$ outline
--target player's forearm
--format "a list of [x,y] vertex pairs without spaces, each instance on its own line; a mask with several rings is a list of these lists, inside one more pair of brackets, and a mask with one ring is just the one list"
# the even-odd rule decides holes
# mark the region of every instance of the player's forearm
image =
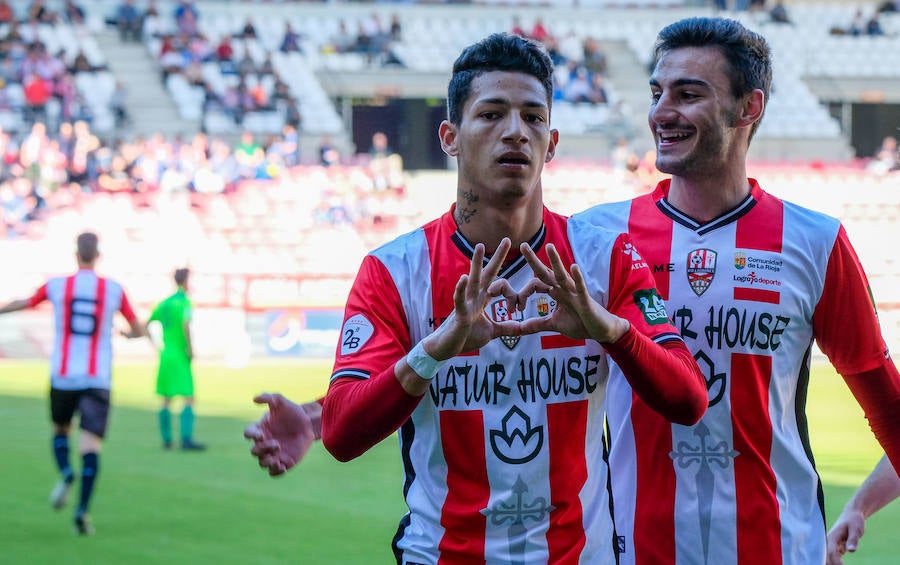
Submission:
[[900,497],[900,478],[885,455],[879,462],[868,477],[854,494],[845,506],[844,512],[860,512],[865,519],[869,517],[892,501]]
[[617,342],[603,345],[624,374],[635,393],[653,409],[672,422],[685,425],[693,425],[703,416],[708,404],[708,397],[704,379],[687,347],[680,341],[672,341],[663,346],[657,344],[632,326]]
[[889,357],[880,368],[853,375],[844,375],[844,379],[865,413],[874,435],[881,445],[895,470],[900,468],[900,374]]
[[17,299],[19,300],[14,300],[8,303],[2,307],[0,307],[0,314],[4,314],[21,310],[27,308],[29,304],[29,300],[25,299]]
[[342,377],[332,383],[326,395],[321,415],[322,441],[327,450],[340,461],[348,461],[360,455],[398,429],[410,416],[422,397],[409,395],[399,381],[392,366],[388,370],[364,380]]

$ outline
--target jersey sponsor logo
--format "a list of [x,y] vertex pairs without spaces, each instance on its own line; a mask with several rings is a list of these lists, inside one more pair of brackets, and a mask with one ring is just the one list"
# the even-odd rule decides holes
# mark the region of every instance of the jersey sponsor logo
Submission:
[[675,263],[662,263],[660,264],[654,264],[652,268],[653,273],[671,272],[675,272]]
[[512,487],[511,494],[504,500],[498,500],[489,508],[482,509],[480,513],[490,519],[492,526],[500,526],[507,525],[507,533],[509,557],[509,563],[524,563],[528,561],[526,557],[526,544],[523,537],[524,525],[529,521],[543,523],[549,513],[556,509],[554,505],[548,503],[547,499],[542,496],[526,496],[529,490],[528,483],[519,475]]
[[546,295],[539,295],[536,300],[537,310],[538,316],[543,317],[549,315],[551,312],[551,302],[550,298]]
[[439,409],[455,409],[494,406],[509,402],[535,403],[541,401],[572,399],[579,400],[593,393],[604,384],[605,376],[604,357],[600,355],[568,356],[547,356],[526,358],[510,365],[495,361],[479,363],[477,358],[459,357],[441,369],[433,379],[429,388],[430,398],[434,406]]
[[743,252],[739,251],[734,253],[734,265],[737,270],[741,270],[745,268],[753,269],[759,271],[780,272],[783,265],[783,260],[777,257],[764,257],[749,255]]
[[[488,314],[494,322],[517,321],[522,321],[524,317],[523,313],[515,309],[511,308],[506,298],[501,297],[489,304],[486,309]],[[513,350],[520,340],[520,336],[500,336],[501,341],[508,349]]]
[[501,429],[491,429],[489,434],[491,447],[497,458],[506,463],[513,464],[524,464],[534,459],[539,454],[544,442],[544,431],[542,426],[533,426],[528,415],[517,406],[513,406],[501,420]]
[[686,270],[689,284],[691,288],[697,296],[701,296],[708,289],[712,282],[716,271],[716,260],[717,254],[714,250],[706,249],[696,249],[688,253]]
[[780,280],[759,276],[756,271],[752,271],[746,275],[733,275],[733,281],[741,283],[745,283],[751,286],[759,285],[780,287],[782,284]]
[[664,302],[657,292],[655,288],[638,290],[632,294],[635,303],[641,311],[647,323],[651,325],[656,325],[668,323],[668,317],[665,308]]
[[374,334],[375,329],[373,324],[362,314],[356,314],[345,320],[341,333],[341,355],[348,355],[358,353]]
[[634,247],[631,243],[626,243],[623,248],[623,252],[630,257],[632,261],[631,270],[637,270],[648,267],[647,263],[643,259],[639,253]]

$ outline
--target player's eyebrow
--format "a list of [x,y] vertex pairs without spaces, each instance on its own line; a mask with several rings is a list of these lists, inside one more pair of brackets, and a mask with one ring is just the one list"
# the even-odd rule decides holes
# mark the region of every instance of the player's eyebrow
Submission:
[[[492,98],[487,98],[475,101],[479,105],[495,105],[510,106],[511,104],[510,99],[499,97]],[[527,100],[523,102],[524,106],[532,108],[547,108],[547,104],[545,102],[537,100]]]
[[[689,78],[680,78],[673,81],[672,82],[671,86],[675,87],[688,86],[700,86],[706,88],[710,88],[710,83],[701,79]],[[662,85],[655,78],[651,77],[649,81],[650,86],[659,87]]]

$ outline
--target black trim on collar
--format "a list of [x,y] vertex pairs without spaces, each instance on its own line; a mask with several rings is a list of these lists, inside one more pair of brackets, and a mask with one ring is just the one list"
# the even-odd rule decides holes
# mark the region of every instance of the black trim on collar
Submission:
[[[467,240],[458,229],[451,237],[452,241],[463,254],[471,260],[474,254],[474,245]],[[525,258],[520,255],[515,260],[501,268],[498,277],[503,278],[508,278],[527,265]],[[527,242],[532,249],[536,252],[542,247],[546,239],[546,228],[543,223],[537,233]],[[486,265],[489,259],[486,256],[482,262]]]
[[746,196],[744,200],[733,209],[705,224],[701,224],[677,209],[668,202],[667,198],[662,198],[657,202],[657,206],[662,213],[676,222],[690,229],[695,231],[700,235],[704,235],[718,228],[733,222],[749,212],[757,203],[757,199],[753,198],[752,193]]

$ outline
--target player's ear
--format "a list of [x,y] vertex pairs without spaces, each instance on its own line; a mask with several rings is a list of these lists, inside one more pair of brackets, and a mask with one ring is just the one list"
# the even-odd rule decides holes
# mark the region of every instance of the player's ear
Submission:
[[743,99],[738,118],[738,127],[745,127],[750,126],[761,119],[766,103],[764,93],[759,89],[755,89],[747,95]]
[[454,157],[458,155],[458,148],[456,144],[457,131],[455,126],[447,120],[443,120],[440,125],[439,130],[439,134],[442,150],[448,155]]
[[545,164],[551,161],[555,155],[556,149],[559,139],[559,131],[556,129],[550,129],[550,141],[548,147],[547,153],[545,156]]

